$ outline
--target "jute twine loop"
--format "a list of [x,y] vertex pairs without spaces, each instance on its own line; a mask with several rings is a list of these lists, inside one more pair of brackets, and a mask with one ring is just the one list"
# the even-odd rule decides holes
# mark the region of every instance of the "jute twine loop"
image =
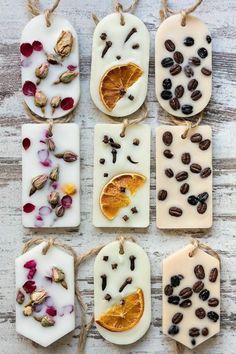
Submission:
[[125,241],[129,241],[136,242],[134,238],[131,236],[119,236],[116,238],[119,242],[119,254],[123,254],[125,253],[125,249],[124,247]]
[[184,350],[184,346],[180,343],[176,341],[175,342],[175,354],[183,354]]
[[187,15],[188,15],[194,12],[197,8],[201,4],[203,0],[196,0],[195,3],[188,8],[180,10],[181,11],[176,11],[172,9],[168,6],[168,0],[162,0],[162,7],[160,11],[160,15],[161,21],[163,21],[170,15],[172,15],[180,13],[181,15],[181,25],[184,26],[186,25],[186,21]]
[[93,22],[94,20],[95,25],[97,25],[100,21],[97,15],[96,14],[92,14]]
[[173,123],[179,126],[184,125],[186,126],[186,128],[183,134],[182,133],[182,138],[185,139],[187,138],[189,134],[192,129],[197,127],[198,126],[199,126],[202,121],[203,117],[203,110],[198,116],[196,122],[192,122],[184,119],[171,116],[170,118]]
[[120,23],[123,27],[125,24],[125,22],[123,13],[133,12],[138,2],[138,0],[132,0],[132,2],[130,6],[128,8],[124,9],[123,5],[117,0],[115,0],[115,9],[120,15]]
[[198,249],[200,249],[219,260],[219,262],[221,262],[220,255],[214,250],[209,246],[205,244],[200,242],[199,240],[195,239],[194,238],[191,242],[193,246],[192,250],[189,253],[189,257],[193,257],[196,253]]
[[[39,0],[28,0],[28,2],[27,6],[29,11],[33,16],[37,16],[41,14]],[[52,6],[44,11],[45,18],[46,22],[46,26],[49,27],[51,26],[51,16],[52,14],[58,6],[60,2],[60,0],[54,0],[54,2]]]
[[120,137],[125,137],[125,133],[127,128],[131,125],[136,124],[146,119],[148,114],[148,110],[146,102],[144,102],[141,108],[140,115],[136,118],[132,119],[128,118],[125,118],[123,121],[123,126],[120,135]]

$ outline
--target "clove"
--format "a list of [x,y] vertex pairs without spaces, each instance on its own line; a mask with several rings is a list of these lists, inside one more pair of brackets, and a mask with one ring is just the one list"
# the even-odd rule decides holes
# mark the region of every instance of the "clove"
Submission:
[[112,42],[110,41],[106,41],[106,44],[103,50],[101,58],[102,57],[103,58],[109,49],[112,45]]
[[110,294],[106,294],[105,299],[105,300],[110,301],[112,298]]
[[110,141],[110,146],[116,149],[120,149],[121,147],[121,145],[117,143],[116,144],[113,140],[111,143]]
[[138,213],[138,211],[136,207],[132,207],[131,210],[132,214],[134,214]]
[[132,28],[130,32],[128,34],[124,42],[125,43],[129,40],[132,35],[137,32],[137,29],[136,28]]
[[125,216],[124,214],[123,219],[125,222],[129,220],[129,218],[126,214]]
[[132,255],[129,257],[130,261],[130,269],[132,272],[135,268],[135,263],[136,257]]
[[116,269],[117,269],[118,265],[118,264],[115,263],[111,265],[113,270]]
[[102,290],[104,291],[107,285],[107,277],[104,273],[102,276],[101,274],[102,282]]
[[109,141],[109,137],[106,135],[104,135],[103,141],[106,145]]
[[127,158],[127,160],[133,164],[138,164],[138,162],[132,160],[131,156],[128,155]]
[[137,43],[133,45],[132,48],[133,49],[138,49],[140,47],[138,43]]
[[116,163],[117,155],[117,153],[116,149],[113,148],[111,152],[113,157],[112,160],[113,163]]
[[119,292],[122,292],[127,285],[132,283],[132,278],[130,277],[129,276],[121,286],[119,290]]
[[109,258],[108,256],[104,256],[103,259],[103,260],[107,262]]

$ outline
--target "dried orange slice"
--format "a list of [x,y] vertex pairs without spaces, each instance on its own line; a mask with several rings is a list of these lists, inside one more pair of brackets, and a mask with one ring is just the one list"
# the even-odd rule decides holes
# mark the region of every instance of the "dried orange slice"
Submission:
[[137,291],[127,296],[123,299],[121,303],[116,304],[111,307],[104,313],[100,317],[96,322],[96,323],[110,331],[115,332],[121,332],[126,331],[134,327],[140,320],[143,314],[144,310],[144,299],[143,292],[140,288]]
[[134,84],[143,74],[143,70],[137,65],[133,63],[128,63],[130,64],[126,64],[114,66],[110,69],[106,71],[101,80],[99,90],[100,97],[107,110],[112,111],[115,106],[120,99],[124,96],[128,88]]
[[101,193],[100,198],[100,206],[103,214],[107,219],[112,220],[115,218],[119,211],[119,209],[128,206],[130,203],[130,199],[128,195],[121,190],[123,189],[129,191],[131,195],[134,195],[139,188],[145,183],[146,177],[140,174],[136,173],[126,173],[115,176],[111,179],[104,187]]

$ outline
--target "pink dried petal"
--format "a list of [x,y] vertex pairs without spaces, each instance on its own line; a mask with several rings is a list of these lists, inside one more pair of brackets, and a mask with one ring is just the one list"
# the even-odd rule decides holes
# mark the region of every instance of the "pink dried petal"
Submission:
[[27,277],[29,280],[32,280],[37,270],[35,269],[37,268],[33,268],[31,269],[30,269],[28,274]]
[[23,211],[26,213],[32,213],[30,212],[34,211],[35,207],[36,206],[30,203],[26,203],[23,207]]
[[53,182],[51,185],[51,186],[55,191],[57,189],[59,185],[58,182]]
[[40,304],[35,304],[33,307],[34,312],[38,313],[41,312],[42,308],[43,309],[44,304],[42,303]]
[[46,144],[46,141],[45,141],[41,139],[39,142],[45,144]]
[[42,227],[43,225],[43,218],[39,215],[37,215],[35,219],[35,224],[34,222],[35,227]]
[[26,150],[30,147],[31,143],[31,142],[29,138],[24,138],[22,142],[22,145],[25,150]]
[[29,96],[34,96],[36,92],[37,88],[36,90],[36,85],[31,81],[25,81],[25,82],[23,86],[22,90],[24,94],[24,95]]
[[61,200],[61,205],[66,209],[70,208],[72,204],[72,200],[71,196],[67,195],[65,195]]
[[69,110],[73,108],[74,104],[74,99],[71,97],[68,97],[64,98],[61,102],[61,108],[64,110]]
[[74,306],[72,305],[65,305],[67,306],[63,306],[60,311],[59,316],[61,316],[61,317],[67,314],[71,314],[74,310]]
[[51,282],[52,284],[53,279],[51,278],[53,277],[45,276],[45,279]]
[[35,260],[34,261],[33,259],[28,261],[24,264],[24,268],[29,269],[31,269],[36,268],[37,264]]
[[49,316],[53,317],[57,315],[57,311],[54,306],[50,306],[52,307],[48,307],[46,311],[46,312]]
[[39,41],[34,41],[32,44],[33,49],[36,51],[41,51],[43,48],[43,44]]
[[45,305],[49,307],[52,307],[53,306],[53,302],[52,297],[48,296],[45,300]]
[[28,58],[26,58],[21,61],[21,66],[24,68],[30,67],[32,63],[32,60]]
[[27,294],[29,294],[33,293],[36,289],[37,287],[34,281],[30,280],[29,280],[25,282],[23,286],[23,288]]
[[23,56],[27,57],[31,56],[31,55],[33,52],[33,48],[31,44],[29,43],[22,43],[20,46],[20,51]]
[[49,159],[46,160],[40,163],[45,167],[51,167],[52,165],[52,161]]
[[77,66],[72,65],[68,65],[67,68],[69,71],[75,71],[77,67]]
[[52,211],[52,208],[51,208],[47,206],[43,206],[39,208],[39,213],[41,216],[45,216],[49,215]]
[[40,162],[43,163],[43,162],[48,160],[49,156],[49,151],[46,149],[42,149],[38,151],[38,157]]

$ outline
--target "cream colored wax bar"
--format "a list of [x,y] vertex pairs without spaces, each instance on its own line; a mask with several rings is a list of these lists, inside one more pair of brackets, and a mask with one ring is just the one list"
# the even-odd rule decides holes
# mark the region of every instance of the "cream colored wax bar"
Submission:
[[119,13],[114,13],[107,16],[98,23],[95,29],[93,39],[90,88],[91,96],[96,106],[103,112],[112,116],[125,116],[134,112],[141,106],[145,99],[147,91],[149,56],[149,34],[147,29],[143,22],[134,15],[126,13],[123,14],[124,24],[121,24],[121,18]]
[[212,51],[211,38],[207,26],[196,17],[188,15],[186,18],[186,26],[181,26],[181,14],[177,14],[169,17],[160,26],[156,35],[156,52],[155,56],[156,78],[156,96],[162,108],[172,115],[179,117],[190,117],[202,111],[206,106],[210,100],[212,88]]
[[133,125],[127,128],[124,138],[120,136],[122,129],[122,124],[97,124],[95,128],[94,145],[94,177],[93,200],[93,224],[97,227],[147,227],[149,224],[149,204],[150,168],[150,127],[145,124]]
[[[150,270],[150,265],[148,257],[144,250],[134,242],[129,241],[125,241],[122,248],[119,241],[115,241],[104,247],[99,253],[96,258],[94,266],[94,309],[96,325],[99,332],[105,339],[113,343],[122,345],[134,343],[144,335],[150,326],[151,316]],[[116,316],[115,322],[112,313]]]
[[74,28],[65,18],[55,15],[51,16],[51,26],[46,26],[45,15],[40,15],[33,18],[25,27],[22,33],[20,49],[21,55],[21,65],[22,87],[25,102],[32,112],[41,117],[52,118],[58,118],[64,116],[74,109],[78,102],[80,94],[79,73],[79,60],[77,35]]
[[20,334],[45,347],[51,344],[71,331],[75,328],[74,297],[74,261],[73,257],[55,246],[51,247],[45,255],[42,254],[42,250],[47,244],[44,242],[17,258],[15,263],[16,277],[16,331]]
[[205,341],[220,331],[220,267],[219,260],[203,251],[198,248],[191,258],[191,252],[194,245],[189,245],[166,258],[163,262],[163,333],[171,337],[191,349]]
[[79,126],[76,124],[55,124],[51,131],[49,126],[45,124],[25,124],[22,128],[22,216],[23,226],[31,228],[53,227],[57,228],[78,227],[80,220],[80,172],[79,149]]
[[156,133],[156,161],[157,209],[157,226],[162,229],[185,228],[208,228],[212,226],[212,133],[210,126],[200,126],[191,130],[187,138],[183,139],[182,134],[186,131],[186,126],[169,126],[167,125],[158,127]]

